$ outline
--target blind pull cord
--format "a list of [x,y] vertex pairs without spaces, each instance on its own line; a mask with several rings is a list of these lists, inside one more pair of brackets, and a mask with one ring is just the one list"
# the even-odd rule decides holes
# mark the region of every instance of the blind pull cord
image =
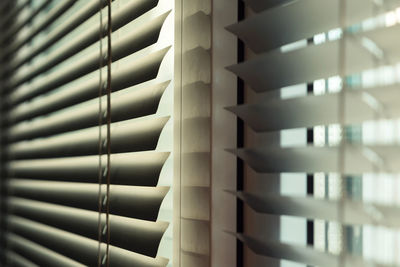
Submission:
[[110,204],[110,186],[111,164],[110,160],[111,154],[111,134],[110,130],[111,126],[111,73],[112,53],[111,40],[112,26],[111,19],[112,21],[111,12],[111,0],[108,0],[107,7],[108,16],[107,25],[107,111],[106,115],[107,125],[107,157],[106,176],[107,180],[106,203],[106,233],[107,237],[106,256],[106,266],[109,267],[109,257],[110,235],[110,226],[109,222]]
[[102,224],[101,222],[103,206],[102,191],[102,149],[103,151],[102,144],[102,132],[101,130],[103,121],[102,110],[102,97],[104,89],[103,88],[102,68],[103,66],[103,52],[102,39],[103,35],[102,32],[103,22],[102,11],[101,13],[102,8],[102,4],[103,0],[99,0],[99,74],[98,97],[98,239],[97,266],[100,267],[102,259],[101,249],[102,237]]
[[[110,196],[110,178],[111,137],[110,129],[111,125],[111,65],[112,61],[111,52],[111,35],[112,31],[111,24],[111,0],[107,0],[107,12],[108,16],[107,23],[104,27],[103,25],[102,4],[103,0],[100,0],[99,17],[100,22],[99,35],[100,48],[99,61],[99,89],[98,94],[99,98],[99,110],[98,117],[99,141],[98,146],[99,156],[98,179],[99,188],[98,193],[98,266],[109,266],[110,227],[109,220],[110,204],[109,206]],[[107,52],[105,56],[103,54],[102,38],[105,33],[102,31],[106,31],[107,37]],[[104,141],[103,142],[102,129],[103,119],[105,119],[107,124],[107,133]],[[104,61],[107,61],[107,74],[106,81],[103,81],[102,69],[104,65]],[[105,149],[107,159],[106,164],[103,169],[102,159],[103,149]],[[106,109],[103,113],[102,98],[105,92],[106,96]],[[102,225],[102,213],[105,209],[106,214],[105,223],[106,224]],[[105,237],[106,249],[104,255],[102,252],[102,244]],[[106,191],[103,198],[102,186],[105,181],[106,185]]]

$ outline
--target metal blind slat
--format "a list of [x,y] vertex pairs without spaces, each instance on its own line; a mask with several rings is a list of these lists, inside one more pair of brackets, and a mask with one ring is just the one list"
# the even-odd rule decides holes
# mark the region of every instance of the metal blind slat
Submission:
[[[98,197],[99,185],[94,183],[83,183],[79,181],[75,182],[69,180],[63,182],[57,181],[32,179],[26,180],[19,178],[10,178],[6,184],[10,191],[10,195],[25,198],[33,199],[39,201],[96,211],[98,210]],[[158,213],[161,204],[165,196],[170,188],[161,186],[155,187],[135,187],[123,185],[118,185],[112,184],[110,187],[110,210],[112,214],[127,217],[150,221],[157,221]],[[101,197],[105,196],[104,184]]]
[[[15,216],[8,216],[7,221],[9,223],[10,229],[22,236],[34,241],[47,247],[51,247],[55,251],[61,253],[87,265],[95,266],[97,263],[97,241],[93,240],[48,226]],[[153,258],[130,252],[110,245],[110,264],[113,266],[126,266],[126,264],[131,266],[144,267],[166,266],[168,260],[160,258]],[[101,247],[102,252],[104,253],[105,248],[103,243]]]
[[[98,217],[98,212],[74,208],[26,199],[12,197],[7,199],[8,208],[10,213],[51,226],[61,229],[96,240],[97,239]],[[118,216],[110,214],[110,225],[111,245],[126,249],[135,252],[152,257],[156,257],[158,246],[161,238],[169,224],[167,223],[158,221],[154,222],[145,221]],[[105,224],[105,214],[101,218],[101,227],[104,228]],[[143,206],[143,209],[147,209],[148,207]],[[135,242],[130,241],[135,240]]]

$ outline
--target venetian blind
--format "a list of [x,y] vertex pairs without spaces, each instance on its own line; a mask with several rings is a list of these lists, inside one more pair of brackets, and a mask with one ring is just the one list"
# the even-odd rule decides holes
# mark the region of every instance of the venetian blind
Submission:
[[2,249],[3,263],[13,266],[170,266],[172,239],[170,222],[172,214],[170,191],[172,170],[169,156],[172,147],[171,124],[173,51],[172,18],[173,5],[171,1],[145,0],[77,0],[54,1],[46,0],[27,1],[3,1],[1,9],[1,53],[2,193]]
[[[400,211],[397,198],[399,165],[398,105],[399,93],[399,60],[400,2],[393,0],[372,1],[364,0],[300,0],[276,1],[248,0],[244,2],[246,10],[245,19],[226,28],[244,42],[244,61],[227,68],[244,82],[244,101],[239,105],[227,108],[244,121],[244,146],[230,150],[245,162],[244,189],[233,192],[244,204],[244,229],[235,236],[244,243],[244,252],[244,266],[264,266],[267,258],[286,260],[300,264],[295,266],[398,266],[398,229],[400,225]],[[286,229],[276,218],[286,216],[308,220],[310,227],[294,231],[307,231],[312,240],[301,244],[283,241],[279,234]],[[307,186],[312,188],[303,194],[282,194],[283,179],[296,192],[299,176],[311,178]],[[287,142],[287,133],[296,130],[298,134]],[[371,228],[376,230],[370,239],[366,234]],[[279,266],[279,262],[272,260],[271,266]],[[357,240],[350,234],[358,231]],[[337,230],[332,232],[333,223],[337,224]],[[321,234],[322,245],[316,242]],[[350,188],[360,191],[357,195]],[[360,184],[350,184],[356,180]]]

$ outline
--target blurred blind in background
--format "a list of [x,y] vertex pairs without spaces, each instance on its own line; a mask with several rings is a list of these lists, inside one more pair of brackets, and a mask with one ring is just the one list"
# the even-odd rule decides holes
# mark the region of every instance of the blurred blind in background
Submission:
[[242,20],[227,28],[243,42],[242,62],[227,68],[241,79],[238,90],[243,92],[242,104],[227,108],[244,121],[244,145],[231,151],[244,161],[244,172],[237,177],[243,180],[243,186],[236,194],[243,202],[243,231],[236,234],[244,244],[243,266],[399,266],[400,226],[399,168],[400,164],[400,111],[398,103],[400,98],[400,1],[392,0],[373,1],[365,0],[297,0],[279,1],[245,0],[242,9]]

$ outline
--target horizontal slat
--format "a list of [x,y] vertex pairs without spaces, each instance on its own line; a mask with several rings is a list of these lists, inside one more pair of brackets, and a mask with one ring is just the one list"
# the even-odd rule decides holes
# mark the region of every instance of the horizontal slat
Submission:
[[14,252],[9,250],[6,250],[4,254],[8,265],[6,266],[21,267],[38,267],[40,266],[33,263],[25,258]]
[[[27,3],[29,4],[22,9],[21,9],[18,14],[9,21],[9,23],[5,24],[2,29],[4,32],[5,33],[11,29],[13,27],[15,27],[22,23],[32,12],[32,8],[31,3]],[[14,1],[7,1],[9,2],[7,6],[8,9],[16,8],[16,7],[15,3],[10,3]],[[5,41],[4,38],[6,36],[1,36],[0,39],[0,43],[4,41]]]
[[291,2],[294,2],[295,0],[252,0],[244,0],[245,3],[252,8],[252,10],[256,12],[260,12],[264,10],[278,6],[287,4]]
[[52,251],[49,249],[39,245],[26,239],[12,233],[7,233],[6,235],[7,245],[15,251],[38,265],[36,266],[54,266],[67,267],[76,266],[78,267],[83,265],[77,262]]
[[[7,87],[13,89],[19,85],[40,74],[66,59],[79,52],[83,49],[99,40],[99,25],[94,26],[52,53],[43,60],[19,73],[10,79]],[[95,51],[87,55],[72,64],[58,70],[35,81],[30,85],[32,93],[36,95],[48,91],[64,84],[99,68],[99,52]],[[112,42],[112,61],[116,61],[156,42],[162,25],[169,12],[168,12],[136,28],[127,35],[117,41]],[[138,7],[137,2],[133,2],[129,5],[120,9],[120,11],[113,15],[116,19],[112,19],[114,31],[123,26],[153,6],[151,2],[155,3],[158,1],[152,0],[145,2],[141,1],[147,8]],[[104,29],[103,36],[106,32]],[[107,51],[106,47],[103,51]]]
[[[98,51],[94,51],[94,52],[84,57],[73,64],[60,69],[29,84],[28,88],[23,86],[19,89],[15,89],[11,94],[11,98],[17,94],[22,100],[25,100],[34,97],[52,90],[82,76],[98,69],[99,65],[99,55]],[[150,45],[156,43],[162,24],[165,19],[167,14],[164,14],[153,21],[153,23],[146,24],[129,35],[116,41],[112,45],[112,61],[116,61]],[[11,85],[10,88],[15,88],[16,85]],[[29,69],[27,73],[30,73]]]
[[[99,121],[99,105],[98,101],[93,101],[89,103],[83,103],[58,112],[42,119],[16,125],[10,129],[9,141],[14,141],[37,136],[44,136],[83,128],[98,125]],[[151,84],[143,88],[126,91],[114,92],[111,96],[111,107],[112,105],[111,119],[113,122],[135,118],[156,113],[161,96],[171,81],[168,81],[163,83]],[[79,101],[79,99],[73,97],[70,90],[66,90],[55,94],[39,98],[36,100],[18,106],[9,112],[5,124],[11,124],[18,121],[32,118],[36,116],[43,115]],[[102,97],[102,107],[106,107],[106,97]]]
[[[360,9],[360,14],[359,15],[369,11],[371,17],[377,12],[382,9],[393,9],[399,5],[399,0],[392,0],[374,1],[368,2],[361,0],[353,0],[351,1],[346,1],[347,7],[346,5],[347,12],[354,12]],[[252,8],[253,11],[257,12],[261,12],[268,9],[276,7],[277,8],[283,10],[288,3],[294,2],[297,0],[244,0],[245,3]],[[324,10],[318,10],[320,12]]]
[[246,104],[234,107],[226,108],[242,118],[253,130],[260,132],[267,131],[276,131],[286,129],[332,124],[340,122],[347,125],[359,123],[368,120],[376,120],[377,118],[392,119],[397,119],[400,115],[400,110],[397,104],[396,100],[400,98],[399,84],[392,85],[360,90],[349,90],[345,92],[344,122],[339,119],[340,93],[334,93],[316,96],[310,95],[302,97],[286,99],[270,98],[266,98],[254,104]]
[[[98,211],[99,197],[99,185],[95,183],[91,184],[83,183],[61,182],[38,180],[27,180],[11,178],[7,181],[7,186],[10,195],[63,205],[91,210]],[[156,221],[159,209],[162,202],[169,189],[168,187],[141,187],[123,186],[111,184],[109,197],[110,209],[111,213],[117,215],[145,220]],[[101,185],[101,198],[103,199],[106,193],[106,185]]]
[[[99,156],[85,156],[81,157],[55,158],[31,160],[18,160],[6,162],[6,168],[9,176],[14,177],[29,178],[52,179],[65,179],[84,182],[94,182],[98,181],[99,171]],[[159,178],[160,172],[169,154],[168,152],[137,152],[133,153],[111,154],[111,169],[109,170],[112,183],[117,184],[124,184],[140,186],[156,186]],[[102,171],[105,172],[106,162],[106,155],[101,156],[102,164]]]
[[384,64],[388,65],[398,63],[399,59],[399,48],[398,43],[400,42],[400,38],[397,37],[400,33],[400,24],[396,24],[389,27],[380,28],[373,30],[367,31],[359,35],[355,35],[358,37],[369,39],[382,52],[382,60]]
[[[246,62],[228,67],[228,69],[243,79],[257,92],[262,92],[281,88],[287,86],[314,81],[318,79],[331,77],[339,74],[339,64],[340,40],[337,40],[318,45],[311,45],[307,47],[284,53],[277,51],[262,54]],[[391,64],[400,60],[400,52],[398,48],[400,44],[400,39],[392,36],[400,36],[400,24],[391,27],[378,29],[358,35],[347,37],[345,43],[345,48],[346,58],[344,72],[346,75],[355,74],[368,69],[372,69],[384,64]],[[365,36],[378,45],[381,50],[385,52],[381,60],[363,46],[361,38]]]
[[73,0],[66,0],[61,2],[60,2],[46,14],[36,23],[31,27],[28,33],[22,36],[18,36],[10,45],[6,47],[5,54],[9,55],[15,52],[32,39],[36,35],[43,30],[53,23],[57,18],[67,11],[70,7],[74,5],[77,1]]
[[[8,213],[16,215],[55,227],[96,240],[98,237],[98,231],[99,215],[97,211],[90,211],[51,204],[25,199],[12,197],[7,200]],[[109,215],[110,244],[122,248],[138,253],[152,257],[156,256],[160,240],[168,226],[167,222],[150,222],[113,215]],[[102,213],[101,220],[101,230],[106,224],[106,215]],[[148,208],[143,206],[143,209]]]
[[340,147],[317,147],[313,146],[284,148],[280,147],[269,147],[251,148],[232,150],[236,154],[252,167],[256,171],[262,173],[297,172],[305,172],[309,173],[316,172],[340,172],[339,163],[339,158],[344,158],[343,172],[347,174],[356,174],[381,172],[386,173],[395,173],[400,171],[400,160],[397,156],[400,151],[400,147],[396,145],[368,146],[345,144],[342,154]]
[[31,10],[29,14],[21,20],[14,24],[6,30],[7,31],[2,34],[2,41],[3,43],[10,39],[14,36],[27,24],[31,22],[33,18],[37,15],[44,9],[53,1],[51,0],[43,0],[35,9]]
[[[112,71],[111,75],[112,75],[111,87],[113,91],[116,91],[156,78],[162,60],[170,47],[168,47],[140,58],[130,65],[120,69]],[[64,101],[70,105],[76,104],[90,99],[98,97],[99,85],[99,77],[95,77],[80,84],[57,93],[63,93]],[[36,96],[36,92],[31,90],[28,84],[26,87],[21,87],[21,90],[11,93],[5,100],[9,105],[16,105],[16,104]]]
[[[13,4],[15,4],[15,1],[1,1],[0,4],[0,12],[3,13],[6,11],[8,11],[10,9],[10,5]],[[15,8],[15,6],[14,6],[11,7],[12,8]]]
[[[8,26],[7,24],[10,19],[13,18],[17,17],[20,12],[30,3],[30,0],[25,0],[21,1],[2,1],[2,8],[6,9],[1,11],[6,11],[6,15],[0,18],[0,24],[2,29],[4,29]],[[10,7],[6,5],[8,4],[9,5],[14,2],[18,2],[10,9]]]
[[49,32],[43,40],[37,44],[33,45],[28,52],[20,55],[21,56],[12,57],[11,61],[7,65],[7,70],[10,74],[19,67],[29,61],[37,55],[45,50],[70,32],[99,11],[100,6],[104,7],[107,3],[107,0],[101,0],[101,2],[95,1],[89,1],[86,5],[73,15],[66,21],[61,24],[53,30]]
[[[76,260],[86,265],[93,266],[97,266],[98,252],[98,241],[86,238],[51,227],[15,216],[8,216],[7,219],[8,226],[11,231],[26,238],[38,243],[66,256]],[[121,267],[129,266],[136,267],[151,267],[166,266],[169,261],[163,258],[154,258],[145,256],[112,246],[109,246],[109,260],[110,266]],[[105,244],[102,244],[100,248],[102,256],[104,255],[106,250]]]
[[235,195],[257,212],[278,215],[296,216],[311,219],[319,219],[331,221],[337,221],[344,224],[357,225],[361,225],[365,224],[372,225],[376,225],[388,227],[400,227],[400,207],[383,205],[372,203],[368,203],[347,199],[342,202],[338,200],[317,199],[312,197],[293,197],[277,195],[265,194],[261,196],[257,196],[249,193],[237,192]]
[[[88,155],[95,155],[99,153],[99,127],[93,127],[82,130],[73,132],[65,133],[47,138],[21,142],[12,144],[6,147],[7,155],[8,159],[33,158],[58,157]],[[157,145],[159,137],[163,128],[169,117],[163,117],[161,118],[154,118],[125,121],[111,124],[110,134],[111,142],[111,153],[118,153],[139,151],[148,150],[154,150]],[[106,148],[107,126],[103,125],[101,128],[102,144],[102,151],[106,154]]]
[[[301,1],[294,1],[289,4],[268,10],[228,27],[228,29],[244,41],[249,48],[258,53],[265,52],[299,40],[311,38],[316,34],[328,31],[340,27],[340,4],[341,0],[303,0]],[[350,26],[356,23],[359,23],[368,18],[382,14],[400,6],[400,1],[396,0],[384,1],[383,5],[379,10],[376,2],[361,0],[344,1],[346,2],[346,11],[345,26]]]
[[383,264],[367,260],[361,257],[348,254],[342,256],[316,250],[310,247],[306,247],[297,245],[293,245],[266,240],[261,241],[246,235],[240,234],[235,235],[255,253],[261,255],[280,259],[284,259],[311,265],[314,266],[335,267],[339,266],[344,267],[363,267],[367,266],[384,267],[395,267],[399,265],[387,264]]

